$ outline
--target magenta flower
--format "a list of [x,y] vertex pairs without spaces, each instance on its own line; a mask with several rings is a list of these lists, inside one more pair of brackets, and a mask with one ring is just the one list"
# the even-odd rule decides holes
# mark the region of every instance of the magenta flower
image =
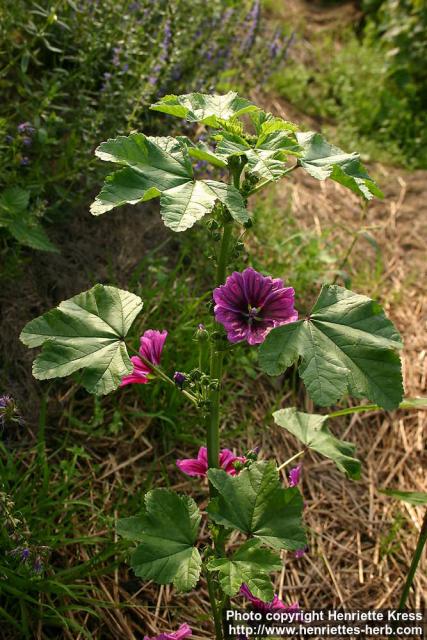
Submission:
[[[140,347],[139,352],[143,357],[154,365],[159,365],[162,351],[167,335],[167,331],[147,330],[140,339]],[[134,368],[131,374],[124,376],[121,382],[121,387],[130,384],[146,384],[149,380],[148,376],[153,370],[138,356],[133,356],[131,359]]]
[[294,289],[290,287],[285,287],[282,280],[264,276],[249,267],[241,273],[235,272],[227,278],[225,284],[215,289],[213,293],[215,320],[224,325],[229,342],[236,343],[246,340],[250,345],[260,344],[264,341],[269,331],[273,328],[297,320],[298,314],[294,307]]
[[191,636],[192,636],[192,631],[188,624],[185,623],[180,625],[179,629],[175,632],[167,633],[163,633],[159,635],[152,637],[144,636],[144,640],[182,640]]
[[306,547],[299,549],[296,550],[294,554],[294,556],[296,559],[300,559],[301,558],[305,555],[308,550],[308,549],[307,545]]
[[253,595],[246,584],[243,584],[240,589],[240,594],[250,601],[256,611],[263,613],[280,610],[290,611],[298,611],[299,607],[298,602],[288,606],[287,607],[278,597],[275,593],[273,600],[267,603],[254,596]]
[[[208,470],[208,466],[207,447],[200,447],[197,458],[195,459],[189,459],[177,460],[176,463],[177,467],[184,473],[189,476],[197,477],[205,477]],[[226,471],[226,473],[233,476],[238,473],[233,464],[237,461],[242,463],[246,462],[246,458],[244,457],[235,456],[231,450],[227,449],[221,450],[219,459],[220,467]]]
[[289,475],[289,487],[295,487],[299,484],[301,476],[302,464],[300,464],[290,470]]

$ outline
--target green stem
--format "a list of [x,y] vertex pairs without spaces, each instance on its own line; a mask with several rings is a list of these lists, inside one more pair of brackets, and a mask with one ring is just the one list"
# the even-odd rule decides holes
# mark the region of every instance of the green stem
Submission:
[[[159,378],[177,388],[177,386],[173,380],[157,365],[155,365],[143,356],[139,352],[134,349],[131,349]],[[191,393],[184,389],[181,390],[182,394],[188,398],[192,402],[197,406],[198,403],[196,397]]]
[[278,467],[278,471],[279,471],[284,468],[295,460],[297,459],[305,453],[305,449],[304,449],[293,456],[287,460]]
[[399,609],[404,609],[406,604],[416,571],[421,558],[424,547],[427,541],[427,511],[426,509],[423,522],[414,554],[402,594],[399,604]]
[[[383,411],[383,408],[378,405],[374,404],[368,404],[366,405],[361,405],[353,407],[349,407],[341,410],[338,410],[332,413],[328,414],[327,418],[332,418],[368,411]],[[398,409],[405,410],[417,410],[426,409],[427,405],[427,400],[425,404],[421,402],[424,398],[408,398],[399,403]],[[421,403],[416,404],[418,400]]]
[[216,640],[223,640],[222,623],[221,614],[217,607],[217,603],[215,591],[215,586],[209,571],[206,571],[206,577],[207,583],[208,593],[213,615],[214,621],[215,632]]

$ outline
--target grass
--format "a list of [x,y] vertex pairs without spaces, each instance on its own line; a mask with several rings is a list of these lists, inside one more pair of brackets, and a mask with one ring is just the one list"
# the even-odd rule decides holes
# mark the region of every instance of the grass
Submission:
[[281,70],[273,74],[270,84],[277,93],[303,112],[317,119],[326,135],[335,140],[343,149],[361,151],[364,161],[378,161],[413,168],[426,168],[427,164],[425,129],[425,115],[422,110],[415,109],[414,86],[408,85],[404,90],[390,79],[387,69],[387,55],[378,42],[360,39],[351,28],[339,32],[331,31],[313,36],[308,48],[301,39]]

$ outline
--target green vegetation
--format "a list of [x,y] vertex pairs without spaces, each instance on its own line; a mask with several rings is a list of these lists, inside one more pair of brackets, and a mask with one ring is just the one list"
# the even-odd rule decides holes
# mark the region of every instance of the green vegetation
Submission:
[[[427,9],[424,2],[387,0],[374,5],[366,3],[366,9],[370,8],[360,29],[354,30],[353,26],[316,35],[312,43],[314,49],[302,56],[290,55],[284,68],[274,75],[271,83],[278,92],[304,112],[319,119],[325,131],[333,130],[333,136],[343,148],[360,147],[365,160],[374,159],[411,168],[427,168],[427,75],[425,62],[427,51]],[[304,46],[296,44],[296,50]]]

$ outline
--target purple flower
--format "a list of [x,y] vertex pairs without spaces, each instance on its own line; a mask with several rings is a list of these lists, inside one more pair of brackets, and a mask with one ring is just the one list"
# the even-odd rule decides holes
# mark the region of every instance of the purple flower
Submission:
[[[159,365],[163,348],[167,335],[167,331],[147,330],[140,339],[140,347],[139,352],[143,357],[154,365]],[[134,366],[132,373],[124,376],[121,382],[121,387],[130,384],[146,384],[149,380],[148,376],[153,370],[138,356],[133,356],[131,360]]]
[[144,640],[182,640],[191,636],[192,636],[192,631],[188,624],[185,623],[180,625],[179,629],[175,632],[167,633],[163,633],[159,635],[151,637],[144,636]]
[[[177,467],[184,473],[189,476],[196,477],[205,477],[208,470],[208,466],[207,447],[200,447],[198,454],[196,459],[191,459],[177,460],[176,463]],[[227,474],[233,476],[237,474],[237,471],[234,466],[234,462],[246,462],[246,458],[241,456],[235,456],[231,450],[227,449],[220,450],[219,463],[221,468],[225,470]]]
[[290,470],[289,475],[289,487],[294,487],[298,485],[300,481],[301,476],[302,464],[300,464]]
[[23,166],[28,166],[30,163],[30,161],[28,157],[27,156],[23,156],[20,161],[20,164]]
[[185,374],[181,372],[178,371],[174,373],[173,379],[174,381],[177,386],[181,389],[183,388],[183,385],[187,379]]
[[26,136],[25,135],[22,139],[22,143],[26,146],[31,146],[32,142],[32,139],[30,137]]
[[215,320],[224,325],[229,342],[236,343],[246,340],[250,345],[260,344],[264,341],[269,331],[274,327],[296,321],[299,313],[294,309],[294,289],[290,287],[285,287],[282,280],[264,276],[250,267],[241,273],[235,272],[227,278],[225,284],[215,289],[213,293]]
[[294,556],[296,559],[300,559],[301,558],[307,553],[308,549],[307,545],[306,547],[299,549],[295,551]]
[[22,421],[20,416],[16,405],[14,399],[9,395],[5,394],[0,397],[0,428],[3,428],[6,424],[10,422],[19,423]]
[[5,139],[7,144],[11,144],[13,141],[14,140],[13,136],[10,135],[6,135]]
[[20,123],[17,127],[17,131],[20,133],[23,133],[27,131],[28,128],[31,128],[31,123],[29,122],[22,122],[24,123]]
[[279,610],[294,611],[299,611],[299,606],[297,602],[289,606],[285,605],[278,597],[275,593],[273,600],[267,603],[254,596],[253,595],[246,584],[243,584],[240,589],[240,594],[250,601],[253,606],[255,610],[261,613],[266,613]]
[[26,562],[28,559],[30,555],[30,549],[26,548],[23,548],[20,555],[21,559],[22,562]]

